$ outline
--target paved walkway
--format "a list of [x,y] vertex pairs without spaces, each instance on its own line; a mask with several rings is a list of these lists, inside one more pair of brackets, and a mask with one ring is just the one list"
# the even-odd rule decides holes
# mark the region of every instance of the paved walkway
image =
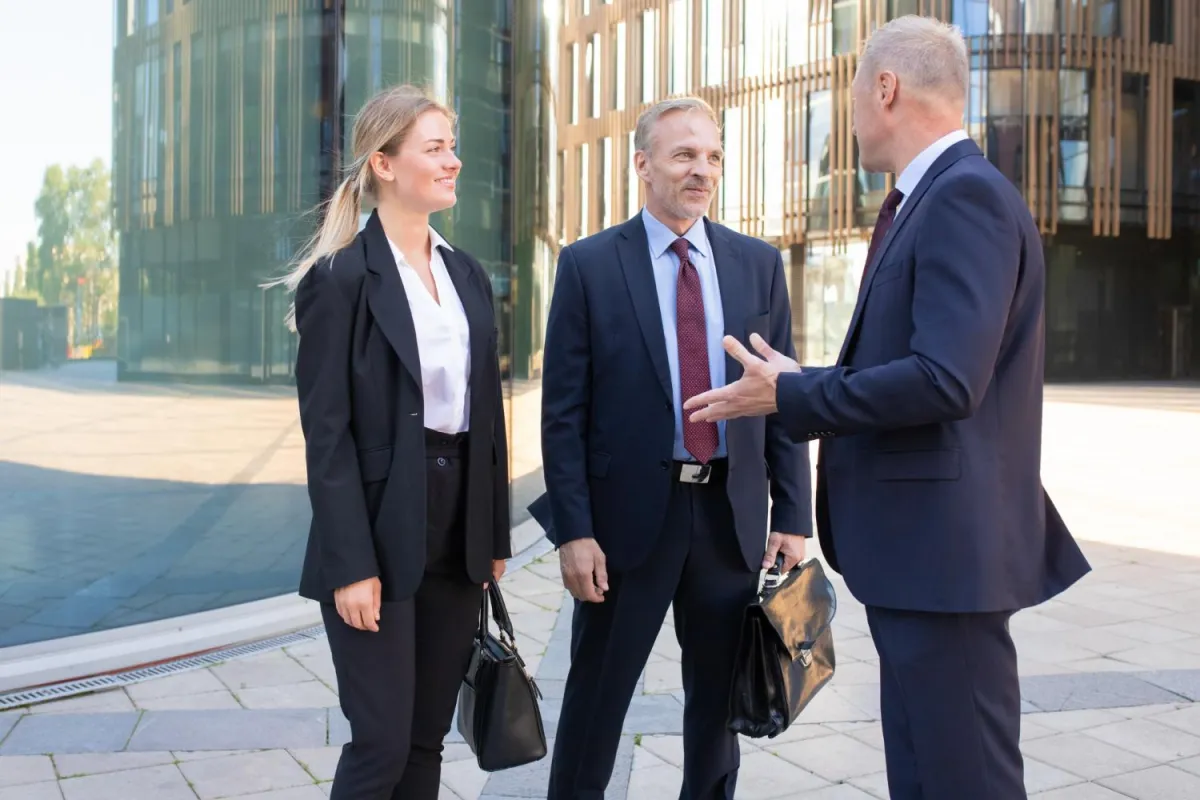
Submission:
[[[1030,793],[1043,800],[1192,800],[1200,796],[1200,517],[1194,455],[1200,442],[1200,414],[1145,404],[1141,409],[1088,403],[1077,396],[1047,403],[1046,481],[1064,515],[1080,537],[1097,570],[1065,596],[1018,615],[1012,624],[1022,662],[1023,742]],[[0,714],[0,800],[204,800],[232,797],[265,800],[318,800],[326,796],[347,725],[337,708],[332,667],[324,640],[315,641],[129,687]],[[774,740],[745,741],[738,798],[886,799],[875,656],[862,611],[839,582],[840,611],[835,622],[838,674],[788,733]],[[638,800],[677,795],[681,763],[679,653],[668,618],[630,712],[610,796]],[[553,553],[528,553],[503,582],[522,648],[547,697],[543,713],[552,733],[567,663],[568,615]],[[544,796],[546,762],[492,776],[479,771],[456,733],[447,744],[443,797],[453,800]]]

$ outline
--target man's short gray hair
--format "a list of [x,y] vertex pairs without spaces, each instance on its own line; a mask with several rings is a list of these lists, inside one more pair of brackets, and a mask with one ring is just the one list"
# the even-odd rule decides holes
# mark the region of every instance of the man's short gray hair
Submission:
[[907,15],[895,19],[880,27],[868,38],[861,52],[859,69],[867,71],[871,77],[883,71],[891,71],[901,78],[901,82],[921,91],[939,95],[951,101],[965,103],[969,79],[969,62],[966,44],[958,28],[929,17]]
[[651,133],[655,124],[665,115],[679,111],[691,111],[698,110],[706,114],[719,129],[721,127],[716,113],[709,103],[698,97],[688,96],[668,99],[654,104],[645,110],[639,115],[636,125],[634,139],[635,151],[649,152],[651,144]]

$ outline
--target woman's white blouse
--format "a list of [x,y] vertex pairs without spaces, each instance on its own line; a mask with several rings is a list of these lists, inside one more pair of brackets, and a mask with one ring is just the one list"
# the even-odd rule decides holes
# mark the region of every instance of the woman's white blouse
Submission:
[[463,306],[448,272],[439,247],[452,251],[450,245],[430,227],[431,255],[430,265],[440,301],[436,302],[417,273],[394,243],[389,242],[404,285],[414,324],[422,375],[424,407],[424,427],[450,434],[468,430],[469,412],[470,352],[469,325]]

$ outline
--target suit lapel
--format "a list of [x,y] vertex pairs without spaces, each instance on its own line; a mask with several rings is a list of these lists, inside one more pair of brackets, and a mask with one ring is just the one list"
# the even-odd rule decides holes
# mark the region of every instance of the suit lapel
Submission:
[[[740,265],[744,263],[740,256],[740,249],[723,228],[712,223],[705,217],[705,228],[715,265],[722,305],[724,334],[733,336],[741,341],[748,312],[744,302],[743,288],[745,283],[743,275],[739,275]],[[741,377],[743,370],[741,363],[726,353],[726,383],[731,383]]]
[[470,356],[470,407],[472,416],[485,407],[486,398],[482,396],[483,391],[482,376],[486,375],[486,361],[490,356],[489,340],[494,328],[491,311],[485,289],[480,283],[478,274],[463,254],[443,248],[439,248],[442,257],[463,307],[469,326]]
[[663,390],[669,401],[674,397],[668,363],[662,317],[658,302],[658,297],[653,268],[650,260],[648,240],[640,213],[624,224],[617,240],[618,256],[645,345]]
[[377,324],[397,354],[400,361],[419,386],[422,382],[419,355],[410,304],[392,251],[376,212],[372,212],[363,232],[366,249],[366,263],[371,279],[368,289],[368,305]]
[[877,250],[871,262],[865,265],[864,272],[856,303],[836,364],[841,367],[848,353],[851,343],[855,336],[867,298],[879,265],[885,256],[890,246],[935,179],[950,166],[965,156],[981,153],[972,140],[964,140],[951,146],[939,156],[925,173],[910,196],[906,198],[901,209]]

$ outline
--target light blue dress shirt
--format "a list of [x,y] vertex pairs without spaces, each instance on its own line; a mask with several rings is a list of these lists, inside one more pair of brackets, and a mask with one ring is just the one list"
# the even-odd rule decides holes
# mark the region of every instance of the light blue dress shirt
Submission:
[[[646,231],[661,315],[671,378],[675,420],[674,459],[682,461],[696,461],[683,445],[683,418],[679,369],[676,303],[679,260],[670,246],[679,237],[643,208],[642,217]],[[717,388],[725,385],[726,354],[722,344],[724,333],[723,309],[715,262],[703,219],[696,221],[683,237],[689,242],[689,256],[699,275],[705,313],[711,386]],[[725,422],[718,422],[718,447],[712,458],[726,457]]]

